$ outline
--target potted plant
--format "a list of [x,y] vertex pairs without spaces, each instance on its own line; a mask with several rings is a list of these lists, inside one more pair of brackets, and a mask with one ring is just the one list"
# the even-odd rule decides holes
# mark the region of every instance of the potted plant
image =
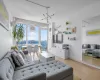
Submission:
[[67,21],[66,24],[67,25],[71,23]]
[[12,50],[16,51],[17,49],[18,51],[18,47],[16,46],[12,46],[11,49]]
[[14,26],[12,34],[13,34],[13,37],[16,42],[16,44],[17,46],[19,42],[21,42],[19,41],[23,39],[24,35],[24,29],[22,24]]

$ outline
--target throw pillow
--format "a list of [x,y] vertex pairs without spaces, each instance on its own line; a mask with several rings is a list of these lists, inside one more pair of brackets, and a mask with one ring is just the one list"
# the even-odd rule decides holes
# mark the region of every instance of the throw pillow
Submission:
[[20,67],[21,66],[17,58],[18,53],[17,55],[16,52],[13,52],[11,55],[13,61],[15,65],[15,67]]
[[25,53],[24,55],[23,51],[20,51],[20,53],[24,59],[26,58]]
[[17,56],[16,56],[21,66],[23,66],[25,63],[25,61],[20,53],[18,53]]

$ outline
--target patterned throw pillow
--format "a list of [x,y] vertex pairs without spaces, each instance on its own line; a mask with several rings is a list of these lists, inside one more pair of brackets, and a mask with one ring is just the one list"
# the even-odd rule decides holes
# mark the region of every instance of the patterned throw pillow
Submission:
[[24,55],[23,51],[18,52],[21,54],[24,59],[26,58],[25,53]]
[[20,67],[21,66],[17,58],[18,53],[17,55],[16,52],[13,52],[11,55],[13,61],[15,65],[15,67]]
[[20,66],[23,66],[25,63],[25,61],[20,53],[18,53],[17,56],[16,56],[20,64]]

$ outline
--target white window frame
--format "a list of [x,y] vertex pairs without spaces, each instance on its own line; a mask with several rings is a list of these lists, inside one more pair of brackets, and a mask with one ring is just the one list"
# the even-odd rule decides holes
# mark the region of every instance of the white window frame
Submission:
[[[38,34],[39,44],[37,45],[41,46],[41,31],[42,29],[39,25],[39,31],[38,32],[39,36]],[[28,45],[28,27],[30,26],[26,25],[26,45]],[[48,50],[48,27],[44,29],[47,30],[47,52]]]

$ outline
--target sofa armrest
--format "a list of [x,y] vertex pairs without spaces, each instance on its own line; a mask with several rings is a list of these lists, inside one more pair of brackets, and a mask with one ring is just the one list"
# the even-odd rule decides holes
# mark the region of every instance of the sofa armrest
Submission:
[[31,76],[21,79],[19,80],[46,80],[46,73],[41,73]]

